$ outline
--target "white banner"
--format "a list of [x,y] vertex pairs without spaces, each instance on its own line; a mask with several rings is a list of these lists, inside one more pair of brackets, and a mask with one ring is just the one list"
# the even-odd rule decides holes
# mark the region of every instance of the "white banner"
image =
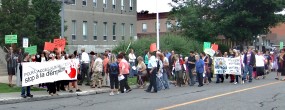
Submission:
[[240,58],[228,58],[218,57],[214,57],[214,74],[228,74],[241,75],[242,71],[241,70],[241,63]]
[[61,60],[57,61],[41,62],[31,62],[23,63],[22,65],[23,69],[22,80],[22,86],[27,86],[34,85],[42,83],[46,83],[51,82],[62,80],[76,80],[77,78],[77,70],[79,63],[79,61],[75,60],[71,59],[73,60]]

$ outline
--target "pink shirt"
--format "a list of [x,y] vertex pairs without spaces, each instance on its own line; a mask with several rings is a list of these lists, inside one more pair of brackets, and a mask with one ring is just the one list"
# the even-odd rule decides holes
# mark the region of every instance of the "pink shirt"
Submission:
[[123,58],[119,64],[119,67],[120,73],[125,74],[129,74],[129,71],[130,67],[128,62],[124,59]]

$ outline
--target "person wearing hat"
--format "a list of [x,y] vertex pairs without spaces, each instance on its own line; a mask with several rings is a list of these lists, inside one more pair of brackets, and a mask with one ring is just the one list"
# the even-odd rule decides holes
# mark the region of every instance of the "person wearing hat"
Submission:
[[[28,97],[32,98],[34,96],[30,93],[31,87],[29,86],[25,87],[22,87],[21,90],[21,97],[25,98]],[[24,53],[24,57],[22,58],[24,58],[22,62],[22,63],[29,62],[30,58],[29,54],[28,53]],[[22,71],[21,69],[20,73],[20,78],[22,82],[22,75],[23,77],[22,73],[23,75]],[[24,68],[20,68],[22,69]]]

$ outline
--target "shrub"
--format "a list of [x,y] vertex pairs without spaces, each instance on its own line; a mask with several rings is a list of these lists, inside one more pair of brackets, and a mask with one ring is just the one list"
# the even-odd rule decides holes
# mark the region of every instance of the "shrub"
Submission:
[[[170,35],[164,35],[160,37],[160,50],[164,51],[166,50],[170,51],[173,50],[177,53],[184,55],[189,55],[189,51],[194,51],[201,52],[203,48],[203,43],[197,41],[192,39],[187,38],[182,36],[169,34]],[[145,37],[143,38],[136,40],[138,41],[133,41],[130,46],[130,49],[134,49],[136,55],[139,56],[143,56],[145,50],[149,50],[150,44],[152,43],[156,43],[156,38],[154,37]],[[125,52],[130,42],[121,42],[120,44],[116,46],[113,50],[114,53]],[[125,53],[129,53],[129,50],[128,52]]]

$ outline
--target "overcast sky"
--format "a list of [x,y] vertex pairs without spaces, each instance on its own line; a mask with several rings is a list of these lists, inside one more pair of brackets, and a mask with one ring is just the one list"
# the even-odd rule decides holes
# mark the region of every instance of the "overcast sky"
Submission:
[[147,10],[151,13],[155,13],[156,11],[156,1],[158,2],[158,11],[161,12],[169,12],[172,8],[167,4],[170,3],[172,0],[137,0],[137,11],[140,12],[142,10]]

